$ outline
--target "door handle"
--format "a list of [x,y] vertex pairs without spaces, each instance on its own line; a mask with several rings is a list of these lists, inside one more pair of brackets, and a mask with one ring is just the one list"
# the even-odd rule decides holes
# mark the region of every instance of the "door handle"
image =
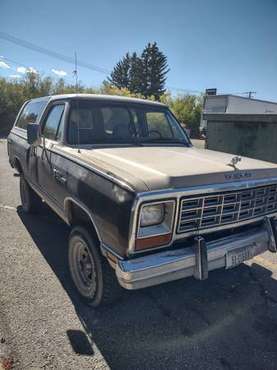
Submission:
[[63,184],[65,184],[67,180],[60,171],[55,168],[54,167],[53,171],[55,179],[59,182]]

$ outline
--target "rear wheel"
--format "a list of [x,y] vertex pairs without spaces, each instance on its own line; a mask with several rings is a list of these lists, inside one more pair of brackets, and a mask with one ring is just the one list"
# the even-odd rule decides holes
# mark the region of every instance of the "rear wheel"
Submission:
[[69,267],[72,279],[79,293],[84,301],[91,306],[95,307],[113,302],[119,297],[122,290],[118,283],[114,272],[108,263],[100,253],[92,235],[83,227],[79,226],[73,228],[69,238],[69,246],[68,255]]
[[42,203],[41,199],[34,191],[29,185],[23,176],[22,174],[20,177],[20,194],[22,206],[23,210],[27,213],[34,213],[38,211]]

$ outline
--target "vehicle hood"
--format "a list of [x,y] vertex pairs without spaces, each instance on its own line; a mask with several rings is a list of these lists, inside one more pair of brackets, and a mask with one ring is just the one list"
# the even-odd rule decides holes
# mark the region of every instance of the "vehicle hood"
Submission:
[[98,169],[127,183],[136,191],[143,191],[165,189],[176,189],[186,187],[219,183],[225,183],[235,181],[242,181],[258,179],[263,179],[271,177],[277,177],[277,164],[266,162],[245,157],[241,157],[241,161],[236,166],[236,170],[229,165],[234,155],[225,153],[191,147],[157,147],[144,146],[140,147],[106,148],[81,149],[80,154],[76,149],[64,147],[64,150],[77,157],[86,163]]

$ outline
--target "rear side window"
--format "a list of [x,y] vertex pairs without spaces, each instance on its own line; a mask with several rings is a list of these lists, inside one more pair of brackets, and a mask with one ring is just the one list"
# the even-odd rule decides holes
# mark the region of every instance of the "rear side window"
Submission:
[[61,122],[64,109],[64,104],[59,104],[61,105],[55,105],[50,111],[46,119],[45,124],[43,128],[43,135],[47,138],[52,140],[56,140]]
[[15,126],[26,130],[27,128],[27,124],[30,123],[36,123],[47,103],[47,101],[40,101],[34,102],[36,101],[30,101],[24,108]]

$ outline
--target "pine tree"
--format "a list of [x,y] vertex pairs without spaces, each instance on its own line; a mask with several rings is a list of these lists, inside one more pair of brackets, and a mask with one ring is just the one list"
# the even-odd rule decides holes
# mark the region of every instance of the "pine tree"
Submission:
[[132,93],[138,93],[146,97],[154,96],[156,100],[159,100],[161,95],[163,95],[165,91],[166,76],[169,70],[167,63],[167,58],[159,49],[155,41],[153,44],[149,43],[144,49],[140,57],[135,51],[130,57],[129,52],[117,63],[108,79],[109,84],[121,89],[126,88]]
[[134,52],[131,57],[130,60],[129,81],[129,85],[128,87],[131,93],[142,93],[142,86],[143,80],[142,82],[143,71],[143,67],[141,58],[138,56],[136,52]]
[[131,59],[128,52],[116,65],[111,73],[110,77],[108,77],[108,81],[114,86],[118,88],[129,88],[130,79],[129,78],[129,74],[131,66]]
[[141,57],[143,66],[143,74],[142,78],[143,82],[143,89],[142,94],[146,97],[153,95],[157,101],[160,97],[160,96],[164,94],[165,88],[166,76],[169,71],[167,62],[167,58],[159,49],[156,42],[152,43],[154,44],[148,43],[144,50]]

